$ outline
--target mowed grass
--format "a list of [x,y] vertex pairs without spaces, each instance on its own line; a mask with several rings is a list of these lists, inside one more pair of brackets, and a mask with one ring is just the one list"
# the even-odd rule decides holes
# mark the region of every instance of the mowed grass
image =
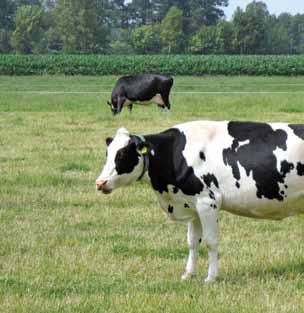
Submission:
[[170,222],[161,210],[149,183],[139,182],[127,188],[118,190],[107,196],[96,193],[95,180],[105,161],[105,137],[113,135],[120,126],[127,127],[132,133],[143,134],[159,132],[178,123],[199,119],[304,122],[304,78],[222,77],[176,77],[171,99],[173,110],[169,113],[160,112],[156,106],[135,107],[131,115],[126,109],[120,116],[113,118],[106,104],[116,77],[66,77],[60,76],[6,77],[0,78],[0,312],[44,312],[91,312],[227,312],[304,312],[304,217],[291,217],[281,222],[252,220],[221,212],[220,265],[221,276],[217,283],[205,285],[201,282],[207,271],[206,249],[202,245],[197,278],[187,283],[179,281],[187,259],[186,225]]

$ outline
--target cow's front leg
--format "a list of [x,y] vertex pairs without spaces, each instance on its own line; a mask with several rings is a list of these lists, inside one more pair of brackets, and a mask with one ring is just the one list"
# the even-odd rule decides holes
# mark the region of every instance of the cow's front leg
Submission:
[[192,278],[196,273],[196,266],[198,255],[199,244],[201,240],[202,230],[201,223],[199,219],[199,218],[196,219],[188,223],[187,241],[188,243],[189,250],[189,254],[185,272],[182,276],[182,280],[187,280]]
[[208,251],[208,259],[209,263],[208,270],[208,275],[204,282],[210,282],[215,281],[218,276],[218,238],[219,232],[218,219],[220,203],[213,201],[212,202],[208,201],[203,201],[197,205],[197,210],[201,223],[203,231],[203,239],[206,244]]
[[120,113],[127,99],[123,96],[119,96],[117,100],[117,106],[116,110],[117,110],[116,114]]

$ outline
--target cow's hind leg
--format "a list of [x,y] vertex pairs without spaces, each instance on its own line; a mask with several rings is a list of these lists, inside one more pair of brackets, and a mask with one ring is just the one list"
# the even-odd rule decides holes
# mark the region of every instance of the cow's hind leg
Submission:
[[199,244],[201,240],[202,230],[201,222],[200,222],[199,218],[196,219],[188,223],[187,242],[188,242],[189,250],[189,254],[185,272],[182,276],[182,280],[186,280],[192,278],[196,273],[196,266],[198,255]]
[[218,234],[219,232],[218,219],[220,203],[214,203],[216,202],[210,203],[207,199],[207,202],[203,201],[197,205],[197,211],[202,225],[203,233],[203,239],[206,244],[208,251],[208,257],[209,261],[208,274],[207,279],[206,277],[205,282],[210,282],[215,281],[218,276]]
[[131,114],[133,108],[133,104],[132,103],[128,105],[128,109]]
[[162,100],[163,98],[164,105],[163,107],[168,109],[169,111],[171,106],[169,100],[169,92],[164,92],[161,94]]

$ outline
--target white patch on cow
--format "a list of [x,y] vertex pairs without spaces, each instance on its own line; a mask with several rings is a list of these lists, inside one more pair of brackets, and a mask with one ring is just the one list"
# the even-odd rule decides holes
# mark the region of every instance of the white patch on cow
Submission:
[[239,142],[239,147],[246,145],[250,143],[250,142],[249,138],[248,140],[242,141]]
[[[170,219],[176,222],[180,222],[182,223],[189,222],[198,216],[196,216],[196,210],[194,209],[195,205],[193,201],[195,197],[184,195],[180,190],[176,193],[173,192],[174,186],[170,185],[168,187],[168,192],[164,192],[161,194],[158,192],[156,192],[160,205]],[[173,212],[169,212],[168,209],[169,205],[173,208]],[[190,206],[188,207],[183,206],[186,202]]]

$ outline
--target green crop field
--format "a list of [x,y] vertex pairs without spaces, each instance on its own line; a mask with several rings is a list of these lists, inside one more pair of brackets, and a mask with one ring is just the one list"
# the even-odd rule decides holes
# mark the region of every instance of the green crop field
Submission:
[[192,55],[138,55],[134,56],[104,55],[0,55],[0,75],[30,75],[53,74],[78,75],[113,75],[134,73],[160,73],[170,75],[260,75],[268,76],[275,75],[293,76],[298,75],[304,75],[304,55],[278,55],[274,56],[270,55]]
[[168,113],[160,111],[155,105],[141,107],[135,105],[132,115],[126,110],[114,119],[106,103],[117,76],[92,77],[36,76],[18,77],[0,76],[0,313],[25,312],[44,313],[67,312],[94,313],[169,312],[268,313],[304,312],[304,216],[291,217],[283,221],[258,221],[222,212],[220,218],[220,279],[214,284],[202,284],[202,278],[207,274],[207,260],[205,247],[201,247],[197,279],[182,283],[180,277],[183,272],[187,256],[186,225],[170,222],[160,208],[152,190],[147,182],[139,182],[127,188],[118,190],[107,196],[96,193],[95,182],[105,160],[105,138],[113,134],[121,126],[127,127],[132,133],[143,134],[159,132],[178,123],[199,119],[304,122],[304,77],[176,77],[171,97],[172,111]]

